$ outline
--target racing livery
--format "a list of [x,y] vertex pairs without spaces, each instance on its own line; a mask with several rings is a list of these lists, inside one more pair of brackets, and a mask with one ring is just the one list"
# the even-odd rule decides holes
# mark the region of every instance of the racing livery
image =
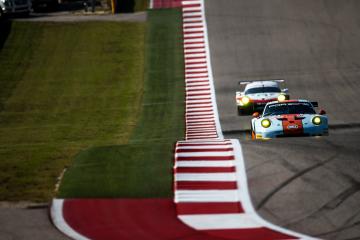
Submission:
[[250,115],[254,112],[261,112],[264,108],[267,103],[276,100],[285,100],[289,99],[288,89],[280,89],[279,84],[285,80],[267,80],[265,81],[261,80],[257,80],[255,81],[240,81],[239,84],[246,85],[243,92],[237,91],[236,96],[237,109],[238,115]]
[[306,100],[286,100],[282,101],[275,101],[267,103],[261,116],[258,112],[254,113],[251,121],[252,139],[265,139],[289,136],[311,136],[328,135],[328,119],[324,110],[321,110],[319,114],[317,114],[313,107],[317,107],[317,102],[310,102]]

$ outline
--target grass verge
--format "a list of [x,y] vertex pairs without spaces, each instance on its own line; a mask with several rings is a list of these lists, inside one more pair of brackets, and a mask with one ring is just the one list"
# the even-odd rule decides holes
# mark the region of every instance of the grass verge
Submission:
[[41,23],[13,22],[8,36],[2,36],[4,46],[0,51],[0,139],[0,200],[21,200],[44,201],[52,197],[56,179],[62,170],[79,151],[94,146],[113,145],[127,143],[139,112],[141,95],[143,86],[144,41],[145,23],[114,23],[110,22],[68,23]]
[[129,197],[167,197],[172,196],[172,182],[173,148],[176,140],[183,138],[184,130],[184,82],[183,57],[181,35],[181,11],[174,9],[167,10],[153,10],[148,12],[148,24],[146,40],[144,92],[138,121],[127,144],[107,146],[93,148],[80,152],[76,157],[73,164],[66,173],[60,188],[59,197],[66,198]]
[[135,0],[135,5],[134,10],[135,12],[142,11],[146,11],[146,10],[148,7],[148,0]]

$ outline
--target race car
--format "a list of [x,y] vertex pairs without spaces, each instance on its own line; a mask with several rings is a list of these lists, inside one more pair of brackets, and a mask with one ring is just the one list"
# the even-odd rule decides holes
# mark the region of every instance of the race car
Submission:
[[279,137],[294,136],[311,136],[328,135],[328,118],[325,111],[321,110],[318,115],[313,108],[318,106],[317,102],[310,102],[306,100],[285,100],[283,101],[275,101],[267,103],[262,114],[255,112],[251,121],[252,139],[267,139]]
[[280,89],[279,84],[280,83],[284,82],[284,80],[256,80],[254,81],[240,81],[239,84],[242,85],[246,85],[243,92],[239,91],[236,92],[236,97],[237,109],[238,115],[250,115],[255,112],[261,112],[264,108],[267,103],[276,100],[285,100],[289,99],[288,89]]

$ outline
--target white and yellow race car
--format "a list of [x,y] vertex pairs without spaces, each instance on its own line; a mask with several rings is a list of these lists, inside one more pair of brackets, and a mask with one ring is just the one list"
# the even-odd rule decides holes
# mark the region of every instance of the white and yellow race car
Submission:
[[243,92],[239,91],[236,92],[236,97],[237,111],[238,115],[250,115],[255,112],[262,112],[266,104],[266,103],[277,100],[281,100],[280,101],[289,99],[288,89],[280,89],[279,83],[285,82],[282,80],[256,80],[254,81],[240,81],[239,84],[242,85],[246,85]]

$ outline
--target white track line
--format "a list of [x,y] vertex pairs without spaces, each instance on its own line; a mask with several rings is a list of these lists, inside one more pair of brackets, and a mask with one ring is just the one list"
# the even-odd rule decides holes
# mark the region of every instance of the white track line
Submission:
[[210,230],[231,229],[258,228],[263,226],[253,219],[253,216],[247,214],[243,214],[239,213],[240,214],[212,214],[190,215],[179,215],[179,218],[186,223],[191,225],[193,227],[198,230]]
[[76,231],[68,225],[63,216],[63,207],[64,199],[53,199],[50,211],[51,218],[55,226],[62,232],[68,236],[74,239],[79,240],[90,240]]

